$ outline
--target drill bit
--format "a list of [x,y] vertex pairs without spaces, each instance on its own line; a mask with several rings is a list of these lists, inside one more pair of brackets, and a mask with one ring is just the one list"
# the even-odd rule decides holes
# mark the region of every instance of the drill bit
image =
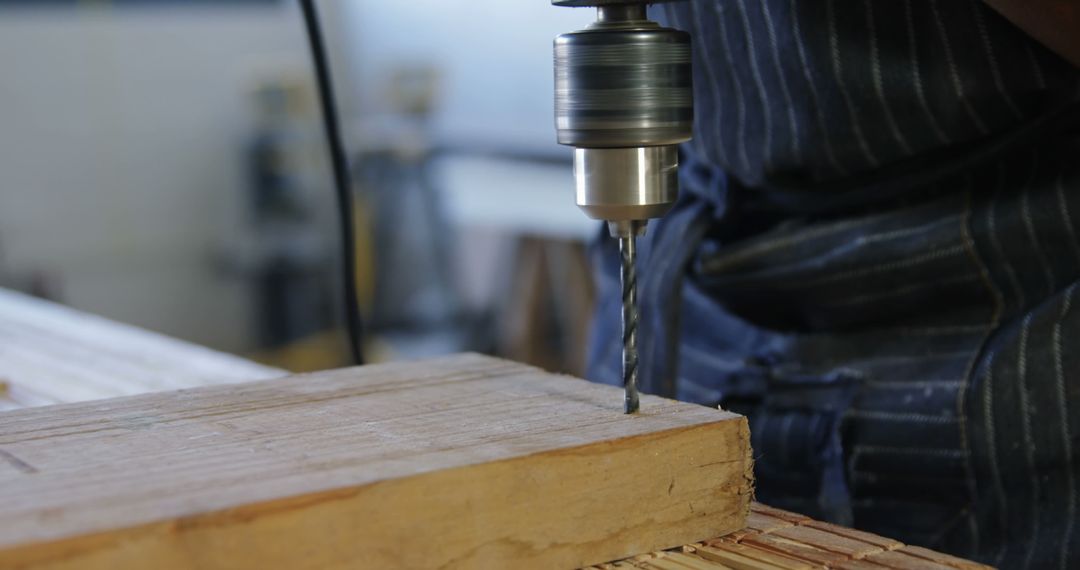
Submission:
[[637,412],[639,408],[638,381],[638,360],[637,337],[638,315],[636,273],[636,237],[633,231],[619,237],[619,244],[621,256],[622,310],[622,335],[623,346],[622,351],[623,361],[622,366],[624,390],[624,413],[629,414]]

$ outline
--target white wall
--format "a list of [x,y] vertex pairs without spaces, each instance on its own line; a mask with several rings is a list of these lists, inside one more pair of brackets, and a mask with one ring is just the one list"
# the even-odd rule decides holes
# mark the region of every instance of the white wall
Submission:
[[[299,14],[292,0],[273,5],[228,7],[210,5],[115,9],[86,7],[0,9],[0,241],[9,269],[44,269],[62,277],[65,300],[76,307],[227,350],[250,348],[251,299],[241,282],[219,276],[207,260],[235,232],[246,191],[241,146],[252,125],[248,94],[253,79],[264,72],[286,68],[308,73],[308,51]],[[443,68],[444,95],[436,120],[440,138],[553,148],[551,41],[556,34],[586,26],[593,11],[555,8],[546,0],[329,0],[322,3],[344,108],[377,113],[376,92],[389,70],[402,63],[425,61]],[[567,216],[580,216],[560,187],[552,199],[566,204]]]
[[484,140],[488,145],[503,142],[516,145],[554,147],[552,41],[557,34],[580,29],[595,19],[595,10],[552,7],[549,0],[409,0],[405,1],[355,0],[341,4],[341,19],[349,34],[340,40],[353,58],[354,92],[359,94],[361,109],[370,112],[378,109],[377,90],[388,70],[403,63],[432,62],[442,68],[444,94],[435,120],[441,139]]
[[240,207],[246,188],[240,147],[252,123],[249,95],[252,80],[261,73],[284,68],[307,69],[308,53],[299,16],[292,3],[249,7],[97,8],[0,9],[0,241],[11,269],[46,269],[62,277],[65,300],[76,307],[228,350],[247,349],[250,301],[242,284],[217,276],[208,259],[241,218]]

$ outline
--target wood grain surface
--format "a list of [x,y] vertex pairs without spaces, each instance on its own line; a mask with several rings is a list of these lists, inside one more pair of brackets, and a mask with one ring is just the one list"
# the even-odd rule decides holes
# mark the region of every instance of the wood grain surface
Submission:
[[151,392],[281,377],[287,375],[287,371],[261,365],[251,361],[0,288],[0,410],[131,395]]
[[0,567],[53,568],[390,568],[561,567],[581,566],[722,535],[744,526],[751,493],[750,456],[746,419],[725,412],[653,397],[643,397],[641,415],[621,414],[621,391],[480,355],[463,355],[422,362],[371,366],[274,380],[13,411],[0,414]]
[[861,531],[817,521],[801,515],[753,503],[746,527],[736,532],[676,549],[639,555],[622,561],[594,566],[587,570],[832,570],[989,570],[988,566],[923,548],[905,545],[898,541]]

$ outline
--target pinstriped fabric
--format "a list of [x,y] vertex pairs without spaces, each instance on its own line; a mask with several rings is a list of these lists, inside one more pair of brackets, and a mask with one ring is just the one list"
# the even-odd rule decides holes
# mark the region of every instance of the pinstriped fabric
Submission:
[[910,80],[915,92],[921,110],[925,115],[931,128],[940,142],[948,144],[952,142],[949,136],[944,133],[928,103],[921,73],[919,44],[916,34],[916,30],[914,22],[912,0],[904,0],[904,19],[906,26],[907,38],[910,48],[908,58],[911,76]]
[[698,113],[696,151],[746,186],[829,191],[835,182],[854,173],[864,173],[947,144],[963,145],[993,134],[1005,133],[1046,112],[1076,80],[1065,81],[1067,65],[977,0],[900,0],[889,2],[866,0],[692,0],[664,8],[669,18],[696,35],[694,48],[700,64],[694,69],[699,109],[710,108],[710,113]]
[[986,208],[986,222],[988,239],[993,249],[996,258],[1000,260],[999,265],[1004,271],[1015,297],[1015,306],[1018,310],[1026,305],[1026,300],[1015,271],[1011,263],[1005,255],[1001,243],[997,226],[997,220],[995,208],[1004,189],[1004,164],[998,163],[996,173],[997,177],[994,183],[993,194],[989,203]]
[[1057,205],[1060,216],[1060,221],[1068,238],[1067,242],[1078,264],[1080,264],[1080,240],[1077,236],[1076,230],[1074,226],[1074,219],[1066,195],[1064,179],[1065,174],[1063,166],[1059,166],[1060,170],[1055,183],[1055,192],[1057,200]]
[[747,59],[753,80],[761,114],[762,124],[761,129],[763,150],[761,156],[761,162],[767,169],[770,162],[770,157],[772,150],[772,141],[774,137],[773,128],[772,109],[768,104],[769,96],[766,90],[758,62],[758,51],[755,47],[756,42],[754,33],[751,28],[745,0],[736,0],[738,9],[738,16],[742,25],[743,37],[747,45]]
[[[972,431],[969,426],[971,419],[970,409],[972,404],[968,399],[969,383],[979,365],[979,356],[985,349],[994,331],[1000,327],[1004,310],[1004,297],[999,286],[993,281],[986,260],[980,253],[975,243],[972,175],[968,175],[964,200],[965,204],[961,232],[970,259],[977,268],[981,284],[990,295],[989,317],[976,349],[972,351],[963,374],[964,381],[958,388],[955,403],[960,422],[960,444],[965,455],[964,474],[969,498],[975,496],[978,489],[972,462]],[[981,551],[981,534],[974,509],[966,509],[961,512],[969,534],[968,550],[976,553]],[[938,535],[935,540],[941,539],[943,535]]]
[[[723,51],[723,58],[727,65],[727,76],[730,82],[728,86],[732,93],[732,97],[724,97],[717,102],[721,106],[726,105],[729,100],[734,99],[737,113],[735,133],[736,137],[733,147],[737,150],[739,165],[743,171],[750,171],[751,165],[747,150],[747,104],[740,77],[733,58],[733,46],[728,38],[727,25],[728,18],[724,18],[725,8],[730,13],[730,8],[726,8],[719,4],[711,4],[716,27]],[[726,133],[721,131],[720,136],[725,137]]]
[[880,56],[871,0],[864,0],[867,22],[867,26],[870,37],[870,65],[874,83],[875,92],[885,114],[887,124],[896,142],[905,153],[911,154],[911,148],[899,128],[885,96],[882,65]]
[[807,55],[806,43],[804,39],[800,22],[800,13],[797,7],[798,0],[790,0],[790,15],[792,22],[792,35],[806,87],[808,91],[816,122],[817,129],[816,134],[823,139],[827,160],[836,175],[847,176],[849,171],[841,163],[834,148],[833,137],[829,130],[823,107],[818,94],[818,88],[813,76]]
[[843,64],[839,46],[839,36],[835,5],[835,0],[826,0],[825,7],[829,40],[831,70],[835,81],[835,87],[844,102],[847,113],[850,119],[850,126],[852,134],[861,152],[871,167],[876,167],[880,165],[880,160],[873,152],[863,132],[863,126],[860,120],[859,113],[848,86],[846,85]]
[[[997,533],[1000,537],[1009,527],[1009,502],[1006,495],[1001,471],[996,437],[988,437],[985,442],[986,446],[986,458],[989,469],[993,494],[993,499],[998,515],[997,521],[998,526]],[[991,352],[987,358],[983,375],[983,385],[981,399],[984,428],[986,434],[992,434],[996,433],[994,398],[994,385],[993,370],[995,353]],[[1008,545],[1007,541],[999,541],[999,547],[993,555],[993,561],[995,565],[999,565]]]
[[1074,458],[1072,430],[1070,424],[1070,409],[1076,405],[1071,403],[1066,381],[1066,374],[1063,363],[1062,326],[1070,313],[1076,288],[1075,284],[1068,289],[1052,333],[1052,341],[1055,381],[1055,391],[1054,398],[1057,402],[1058,421],[1061,431],[1062,458],[1066,471],[1066,513],[1060,541],[1059,569],[1069,568],[1070,553],[1075,549],[1074,536],[1077,508],[1077,469]]
[[801,147],[798,121],[796,119],[792,97],[789,89],[784,67],[781,61],[781,53],[777,33],[777,29],[772,16],[772,11],[768,2],[760,3],[765,21],[770,46],[772,53],[772,63],[783,98],[788,122],[788,132],[787,137],[791,143],[791,150],[794,161],[797,162],[801,160]]
[[[705,152],[702,141],[706,138],[717,141],[722,140],[719,134],[723,124],[722,120],[724,108],[719,103],[720,99],[718,91],[717,82],[712,66],[703,66],[707,88],[705,93],[710,97],[703,97],[700,93],[696,95],[698,105],[715,110],[708,114],[707,121],[702,121],[700,114],[695,119],[695,131],[700,134],[691,140],[690,144],[699,156],[705,156]],[[700,59],[702,54],[707,52],[703,49],[701,26],[700,22],[701,18],[698,13],[699,5],[693,3],[694,13],[689,15],[688,21],[684,21],[679,12],[672,9],[670,4],[665,4],[665,13],[668,20],[674,28],[690,31],[691,37],[692,59]],[[704,122],[709,122],[709,128],[704,128]]]
[[[1021,425],[1022,445],[1024,449],[1029,483],[1032,488],[1032,494],[1036,496],[1040,495],[1040,475],[1037,470],[1035,460],[1035,442],[1032,432],[1032,414],[1035,413],[1029,394],[1028,363],[1027,357],[1031,318],[1034,315],[1028,314],[1022,321],[1017,362],[1018,391],[1019,395],[1017,402],[1021,419]],[[1039,544],[1040,524],[1038,510],[1030,508],[1031,520],[1030,526],[1032,543]],[[1030,568],[1035,549],[1027,549],[1024,556],[1023,568]]]
[[978,376],[978,428],[974,437],[977,471],[987,478],[987,491],[994,501],[987,501],[985,533],[993,542],[984,559],[1007,568],[1069,568],[1068,560],[1076,558],[1076,469],[1072,438],[1077,422],[1074,403],[1080,394],[1080,364],[1064,346],[1080,332],[1080,322],[1072,310],[1076,286],[1075,282],[1001,330]]
[[980,134],[984,135],[988,133],[989,129],[979,114],[975,109],[966,91],[964,78],[961,77],[960,69],[957,64],[952,43],[952,36],[941,17],[938,0],[931,0],[930,5],[934,20],[944,52],[952,85],[955,91],[955,96]]
[[1010,110],[1018,119],[1023,119],[1023,114],[1013,100],[1005,84],[996,56],[992,39],[988,31],[985,17],[975,2],[978,0],[971,0],[972,10],[979,34],[990,66],[995,87]]
[[1037,261],[1046,279],[1046,294],[1052,294],[1055,289],[1056,281],[1053,269],[1043,250],[1039,237],[1037,236],[1031,211],[1031,196],[1033,182],[1040,172],[1037,152],[1033,151],[1031,155],[1031,165],[1029,177],[1020,191],[1021,195],[1021,215],[1030,243],[1030,249]]
[[[1080,337],[1080,312],[1073,306],[1080,276],[1080,171],[1079,74],[977,0],[692,0],[664,5],[669,20],[695,35],[696,137],[685,152],[680,204],[641,240],[641,369],[644,390],[731,409],[749,416],[760,498],[780,506],[1007,567],[1072,567],[1080,555],[1077,525],[1079,465],[1073,439],[1080,426]],[[618,285],[613,244],[605,240],[596,250],[601,297],[588,376],[619,383]]]

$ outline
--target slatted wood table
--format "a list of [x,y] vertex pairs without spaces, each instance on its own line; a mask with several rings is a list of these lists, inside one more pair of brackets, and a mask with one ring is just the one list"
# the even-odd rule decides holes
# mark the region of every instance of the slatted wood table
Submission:
[[597,570],[641,568],[651,570],[719,570],[726,569],[751,570],[817,569],[872,570],[972,570],[989,568],[980,564],[872,534],[814,520],[808,517],[755,503],[751,507],[747,528],[725,536],[673,550],[646,554],[628,560],[592,567]]
[[[0,410],[29,407],[286,376],[287,372],[19,294],[0,290]],[[754,503],[746,529],[725,536],[673,550],[647,554],[594,568],[677,570],[729,569],[766,570],[832,568],[839,569],[882,569],[974,570],[985,566],[871,534],[813,520],[807,517]]]

